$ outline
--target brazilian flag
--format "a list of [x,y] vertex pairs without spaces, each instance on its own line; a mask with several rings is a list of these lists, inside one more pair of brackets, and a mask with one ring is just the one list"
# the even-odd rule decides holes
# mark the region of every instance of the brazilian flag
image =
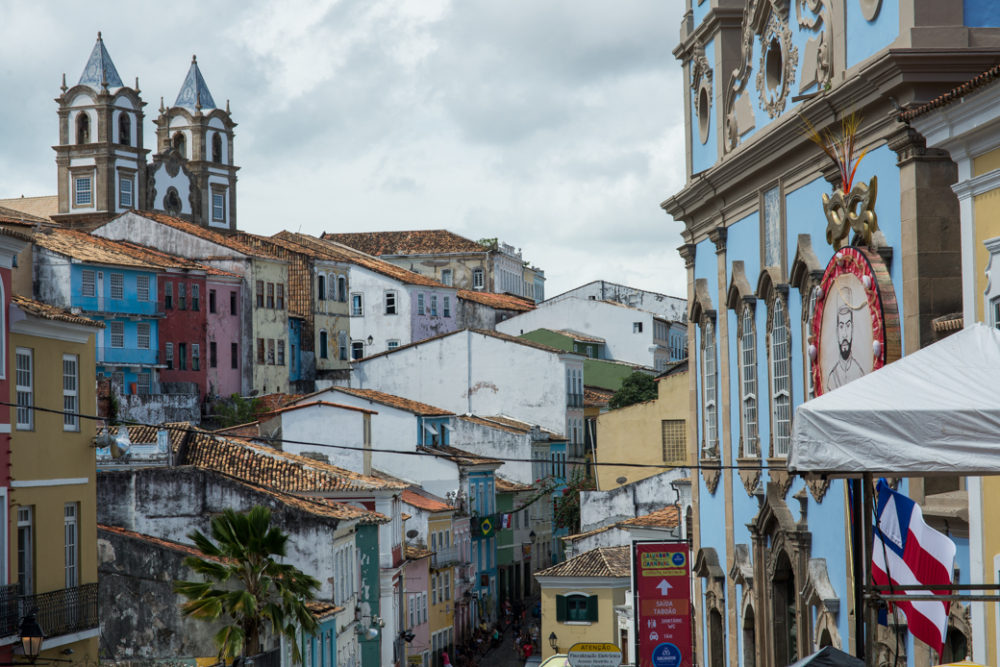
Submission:
[[473,538],[478,539],[485,539],[493,536],[496,529],[499,518],[497,515],[490,515],[488,516],[481,516],[473,517],[472,534]]

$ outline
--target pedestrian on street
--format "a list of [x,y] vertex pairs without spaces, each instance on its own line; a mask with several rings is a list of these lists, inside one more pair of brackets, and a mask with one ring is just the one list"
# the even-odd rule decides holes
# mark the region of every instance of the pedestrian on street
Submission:
[[444,649],[441,653],[442,663],[443,667],[452,667],[449,655]]

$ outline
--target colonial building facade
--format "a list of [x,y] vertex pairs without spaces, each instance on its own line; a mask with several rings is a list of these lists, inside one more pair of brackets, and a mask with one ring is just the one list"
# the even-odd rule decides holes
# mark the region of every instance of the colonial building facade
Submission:
[[[845,482],[791,476],[786,469],[792,415],[798,404],[934,341],[933,319],[963,309],[958,205],[950,186],[956,179],[956,167],[942,151],[928,148],[921,133],[898,120],[898,108],[920,103],[988,68],[998,56],[990,37],[998,24],[986,1],[929,5],[921,1],[833,0],[782,2],[775,0],[688,0],[676,54],[684,69],[687,183],[661,206],[684,225],[682,254],[688,270],[689,412],[687,441],[702,470],[692,490],[697,519],[692,531],[696,580],[697,663],[711,665],[787,664],[829,644],[858,655],[865,643],[854,621],[860,575],[850,559],[851,523]],[[936,664],[927,647],[916,644],[890,617],[890,626],[879,628],[872,664]],[[943,527],[942,495],[965,494],[964,480],[901,480],[899,488],[921,503],[930,522]],[[945,658],[961,659],[972,640],[966,607],[954,603]],[[809,138],[811,132],[852,142],[855,155],[844,172]],[[958,547],[959,582],[969,581],[968,524],[953,517],[946,528]]]

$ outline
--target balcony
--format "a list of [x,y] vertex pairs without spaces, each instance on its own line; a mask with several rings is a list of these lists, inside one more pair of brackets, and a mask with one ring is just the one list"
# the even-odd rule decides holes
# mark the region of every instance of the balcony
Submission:
[[454,546],[440,548],[431,555],[431,567],[437,569],[458,564],[462,561],[458,546]]
[[567,396],[567,408],[580,408],[584,407],[584,394],[570,393]]
[[144,349],[120,347],[102,346],[97,346],[97,363],[101,364],[127,366],[151,366],[157,364],[157,350],[153,349]]
[[98,583],[92,583],[77,587],[30,595],[18,595],[18,588],[16,584],[0,586],[0,637],[16,636],[19,631],[19,622],[22,617],[31,612],[35,612],[37,620],[47,637],[52,637],[74,633],[98,627]]

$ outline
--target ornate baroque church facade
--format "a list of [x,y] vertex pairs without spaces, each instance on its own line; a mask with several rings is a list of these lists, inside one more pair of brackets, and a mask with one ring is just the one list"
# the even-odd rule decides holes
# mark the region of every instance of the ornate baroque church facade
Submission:
[[156,152],[149,162],[143,138],[144,105],[137,77],[134,88],[123,83],[100,34],[77,84],[68,88],[65,73],[58,102],[59,142],[55,147],[58,176],[58,214],[52,218],[71,227],[90,229],[129,209],[163,212],[218,231],[236,231],[236,170],[233,158],[234,126],[227,102],[225,110],[217,107],[194,57],[174,104],[167,108],[161,99],[156,125]]

